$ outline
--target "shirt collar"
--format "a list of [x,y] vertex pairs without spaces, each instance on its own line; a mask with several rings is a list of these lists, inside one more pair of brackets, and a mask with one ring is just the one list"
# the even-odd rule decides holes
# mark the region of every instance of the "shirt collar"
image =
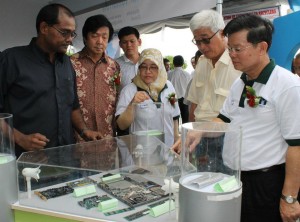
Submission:
[[231,62],[231,58],[230,57],[227,48],[223,53],[219,60],[218,61],[218,62],[222,62],[222,63],[227,65]]
[[253,82],[257,82],[262,84],[266,84],[270,77],[270,76],[276,65],[274,60],[270,59],[270,61],[267,65],[262,71],[258,77],[254,80],[247,80],[247,75],[246,73],[242,73],[241,77],[240,77],[246,85],[249,85],[245,83]]
[[[48,53],[43,51],[36,43],[37,38],[35,36],[30,42],[30,44],[29,44],[35,54],[37,54],[37,55],[41,62],[47,62],[45,61],[49,62],[49,55]],[[63,63],[63,58],[65,54],[61,53],[56,53],[56,60],[57,60],[62,63]]]
[[137,62],[136,64],[132,62],[129,58],[128,59],[124,53],[123,57],[125,62],[127,63],[131,63],[135,65],[139,63]]
[[[82,51],[79,52],[79,58],[89,58],[90,60],[90,56],[89,56],[86,48],[85,46],[82,50]],[[107,63],[108,59],[108,57],[105,52],[104,52],[102,56],[98,62],[100,62]]]

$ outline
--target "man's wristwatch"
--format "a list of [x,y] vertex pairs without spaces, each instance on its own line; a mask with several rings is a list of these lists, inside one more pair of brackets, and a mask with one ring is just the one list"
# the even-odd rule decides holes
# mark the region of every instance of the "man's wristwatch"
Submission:
[[283,199],[286,203],[291,204],[292,204],[296,202],[297,202],[297,198],[292,197],[294,196],[288,195],[290,196],[286,196],[282,194],[281,195],[281,199]]

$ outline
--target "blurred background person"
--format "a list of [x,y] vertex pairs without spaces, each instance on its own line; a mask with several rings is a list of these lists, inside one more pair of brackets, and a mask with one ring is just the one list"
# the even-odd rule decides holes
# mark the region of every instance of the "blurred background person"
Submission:
[[180,55],[176,55],[173,59],[174,70],[173,70],[169,72],[170,77],[170,81],[174,87],[176,92],[176,94],[178,101],[182,122],[182,124],[187,123],[189,119],[189,114],[188,105],[184,104],[183,102],[186,91],[186,90],[191,79],[191,77],[189,73],[184,70],[182,68],[184,64],[184,58]]
[[[193,57],[195,62],[194,66],[195,65],[194,69],[191,74],[191,79],[188,84],[186,90],[184,97],[183,103],[189,107],[189,113],[190,111],[191,105],[191,101],[190,101],[187,99],[190,88],[193,78],[195,74],[195,71],[197,63],[199,59],[202,54],[201,51],[197,50],[194,57]],[[190,118],[191,115],[189,115],[189,121],[191,121]]]
[[168,80],[170,80],[169,71],[170,73],[171,67],[170,60],[166,58],[164,58],[163,61],[165,69],[166,69],[167,75]]

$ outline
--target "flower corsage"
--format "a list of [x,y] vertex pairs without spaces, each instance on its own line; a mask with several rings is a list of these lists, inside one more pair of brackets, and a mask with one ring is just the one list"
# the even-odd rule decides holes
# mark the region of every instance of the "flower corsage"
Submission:
[[110,79],[111,84],[117,89],[120,85],[121,83],[121,77],[119,72],[117,70],[112,77]]
[[175,103],[177,102],[176,94],[173,92],[174,93],[170,93],[167,98],[168,98],[168,100],[173,107],[175,107]]
[[247,103],[250,107],[254,108],[257,107],[260,101],[261,97],[256,95],[256,94],[255,90],[251,87],[250,86],[246,86],[246,93],[245,97],[247,98]]

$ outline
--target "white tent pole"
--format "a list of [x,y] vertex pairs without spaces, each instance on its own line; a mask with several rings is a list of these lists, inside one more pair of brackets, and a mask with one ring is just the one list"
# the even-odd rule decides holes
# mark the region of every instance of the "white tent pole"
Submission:
[[222,8],[223,0],[217,0],[216,2],[216,6],[217,12],[219,12],[222,16]]

